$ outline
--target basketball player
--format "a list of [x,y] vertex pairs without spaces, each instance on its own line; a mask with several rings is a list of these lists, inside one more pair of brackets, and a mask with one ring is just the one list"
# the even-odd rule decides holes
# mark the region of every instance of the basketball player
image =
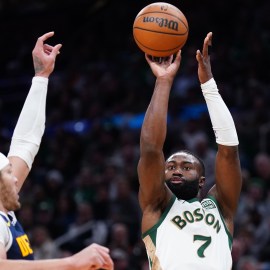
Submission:
[[233,219],[236,211],[241,188],[241,178],[240,163],[238,153],[238,138],[233,120],[229,111],[220,95],[211,71],[210,57],[208,53],[208,48],[213,40],[211,31],[205,38],[202,53],[199,49],[195,54],[198,62],[198,76],[216,137],[218,148],[216,159],[215,185],[209,191],[205,198],[200,199],[200,192],[205,182],[205,169],[201,159],[188,151],[181,150],[171,155],[165,162],[163,150],[166,134],[166,124],[169,96],[173,82],[180,65],[181,57],[181,50],[174,61],[172,56],[159,62],[154,61],[151,57],[146,55],[146,59],[153,73],[156,77],[156,82],[153,94],[147,110],[141,132],[140,145],[140,158],[138,166],[139,184],[139,201],[143,213],[142,222],[142,235],[146,248],[151,270],[174,270],[178,269],[191,270],[197,269],[218,270],[230,270],[232,266],[231,250],[233,230]]
[[37,270],[48,269],[52,270],[67,269],[113,269],[113,263],[111,259],[107,248],[96,244],[92,244],[73,256],[67,258],[47,260],[41,260],[33,261],[34,255],[28,238],[20,224],[17,220],[14,211],[20,208],[19,198],[18,194],[30,170],[35,157],[38,152],[45,125],[45,107],[49,75],[53,72],[56,58],[62,45],[60,44],[53,46],[43,43],[49,38],[53,36],[55,32],[49,32],[38,38],[35,47],[32,52],[35,72],[31,87],[17,123],[13,134],[10,149],[7,158],[4,154],[0,153],[0,270],[7,270],[13,269],[20,270]]

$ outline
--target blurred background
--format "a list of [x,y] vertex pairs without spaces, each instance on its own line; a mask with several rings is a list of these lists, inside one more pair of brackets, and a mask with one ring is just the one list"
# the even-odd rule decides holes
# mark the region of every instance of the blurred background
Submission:
[[[139,156],[139,137],[141,124],[153,90],[155,80],[141,52],[133,40],[132,27],[134,19],[139,11],[153,1],[73,0],[24,0],[0,0],[0,151],[7,154],[13,130],[34,76],[32,53],[37,38],[46,32],[55,31],[55,36],[47,42],[53,45],[59,43],[63,44],[54,72],[50,78],[48,95],[46,128],[41,147],[27,181],[21,192],[22,209],[16,214],[31,239],[37,259],[63,257],[76,252],[90,243],[95,242],[110,247],[116,270],[148,270],[148,264],[140,232],[141,213],[137,201],[138,183],[136,168]],[[205,161],[207,181],[205,193],[214,182],[214,160],[217,146],[197,76],[196,50],[201,49],[205,36],[209,31],[213,31],[212,69],[220,91],[234,118],[240,142],[239,146],[243,176],[243,188],[235,221],[235,232],[232,252],[234,263],[233,270],[270,270],[270,118],[270,72],[269,68],[270,54],[270,2],[265,0],[205,1],[168,1],[184,12],[189,24],[189,37],[182,51],[182,63],[174,83],[170,99],[168,133],[164,150],[167,157],[173,151],[185,148],[197,153]]]

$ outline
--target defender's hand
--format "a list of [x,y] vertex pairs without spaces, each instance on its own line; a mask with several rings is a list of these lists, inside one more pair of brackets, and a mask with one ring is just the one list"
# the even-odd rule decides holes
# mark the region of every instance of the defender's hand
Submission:
[[32,52],[33,61],[35,72],[35,76],[41,76],[47,78],[48,78],[51,73],[53,72],[55,64],[56,56],[60,53],[59,51],[62,46],[61,44],[58,44],[54,46],[49,45],[44,43],[46,40],[54,35],[54,32],[49,32],[43,35],[44,36],[39,37],[34,48]]
[[198,49],[196,53],[196,58],[198,62],[198,77],[201,84],[205,83],[213,77],[211,69],[211,65],[209,51],[209,46],[212,46],[212,32],[209,32],[204,40],[203,49],[202,54]]

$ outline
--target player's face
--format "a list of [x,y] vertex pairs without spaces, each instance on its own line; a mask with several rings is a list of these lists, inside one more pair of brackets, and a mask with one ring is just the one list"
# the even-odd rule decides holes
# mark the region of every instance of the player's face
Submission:
[[200,165],[197,159],[193,156],[184,152],[180,152],[173,155],[168,159],[166,163],[165,174],[165,181],[170,190],[175,194],[178,199],[189,200],[197,196],[201,185]]
[[20,208],[20,207],[17,182],[18,182],[17,178],[13,175],[12,171],[12,167],[10,164],[1,170],[0,181],[0,204],[2,207],[4,211],[14,211]]

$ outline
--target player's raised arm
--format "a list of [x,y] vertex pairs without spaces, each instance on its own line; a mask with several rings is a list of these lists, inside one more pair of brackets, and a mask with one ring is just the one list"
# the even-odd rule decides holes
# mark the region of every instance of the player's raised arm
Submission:
[[238,137],[232,116],[219,93],[217,86],[212,74],[210,60],[210,56],[208,52],[208,47],[212,45],[212,34],[210,31],[204,41],[202,53],[198,50],[196,56],[198,63],[198,74],[202,90],[207,106],[218,146],[218,151],[216,161],[216,184],[209,192],[209,194],[215,196],[221,207],[222,213],[232,234],[233,228],[232,220],[237,208],[242,182],[241,171],[238,150]]
[[151,100],[146,112],[141,131],[140,144],[140,158],[138,166],[138,171],[140,187],[139,192],[139,199],[141,207],[143,211],[147,208],[156,209],[164,207],[168,200],[168,190],[165,186],[164,179],[165,165],[165,161],[163,153],[163,146],[165,141],[167,129],[167,118],[169,97],[174,78],[180,65],[181,56],[179,51],[177,54],[175,61],[173,61],[173,56],[166,58],[161,58],[159,62],[154,61],[152,57],[146,55],[146,59],[153,73],[156,77],[156,82]]
[[20,189],[24,182],[30,170],[35,157],[39,149],[40,143],[44,132],[45,124],[45,112],[48,83],[48,78],[54,69],[56,57],[57,56],[62,45],[60,44],[53,46],[46,44],[47,39],[53,36],[55,32],[49,32],[38,38],[35,46],[32,52],[35,75],[32,80],[32,84],[15,128],[13,135],[9,153],[7,154],[12,165],[14,175],[18,178],[18,189]]

